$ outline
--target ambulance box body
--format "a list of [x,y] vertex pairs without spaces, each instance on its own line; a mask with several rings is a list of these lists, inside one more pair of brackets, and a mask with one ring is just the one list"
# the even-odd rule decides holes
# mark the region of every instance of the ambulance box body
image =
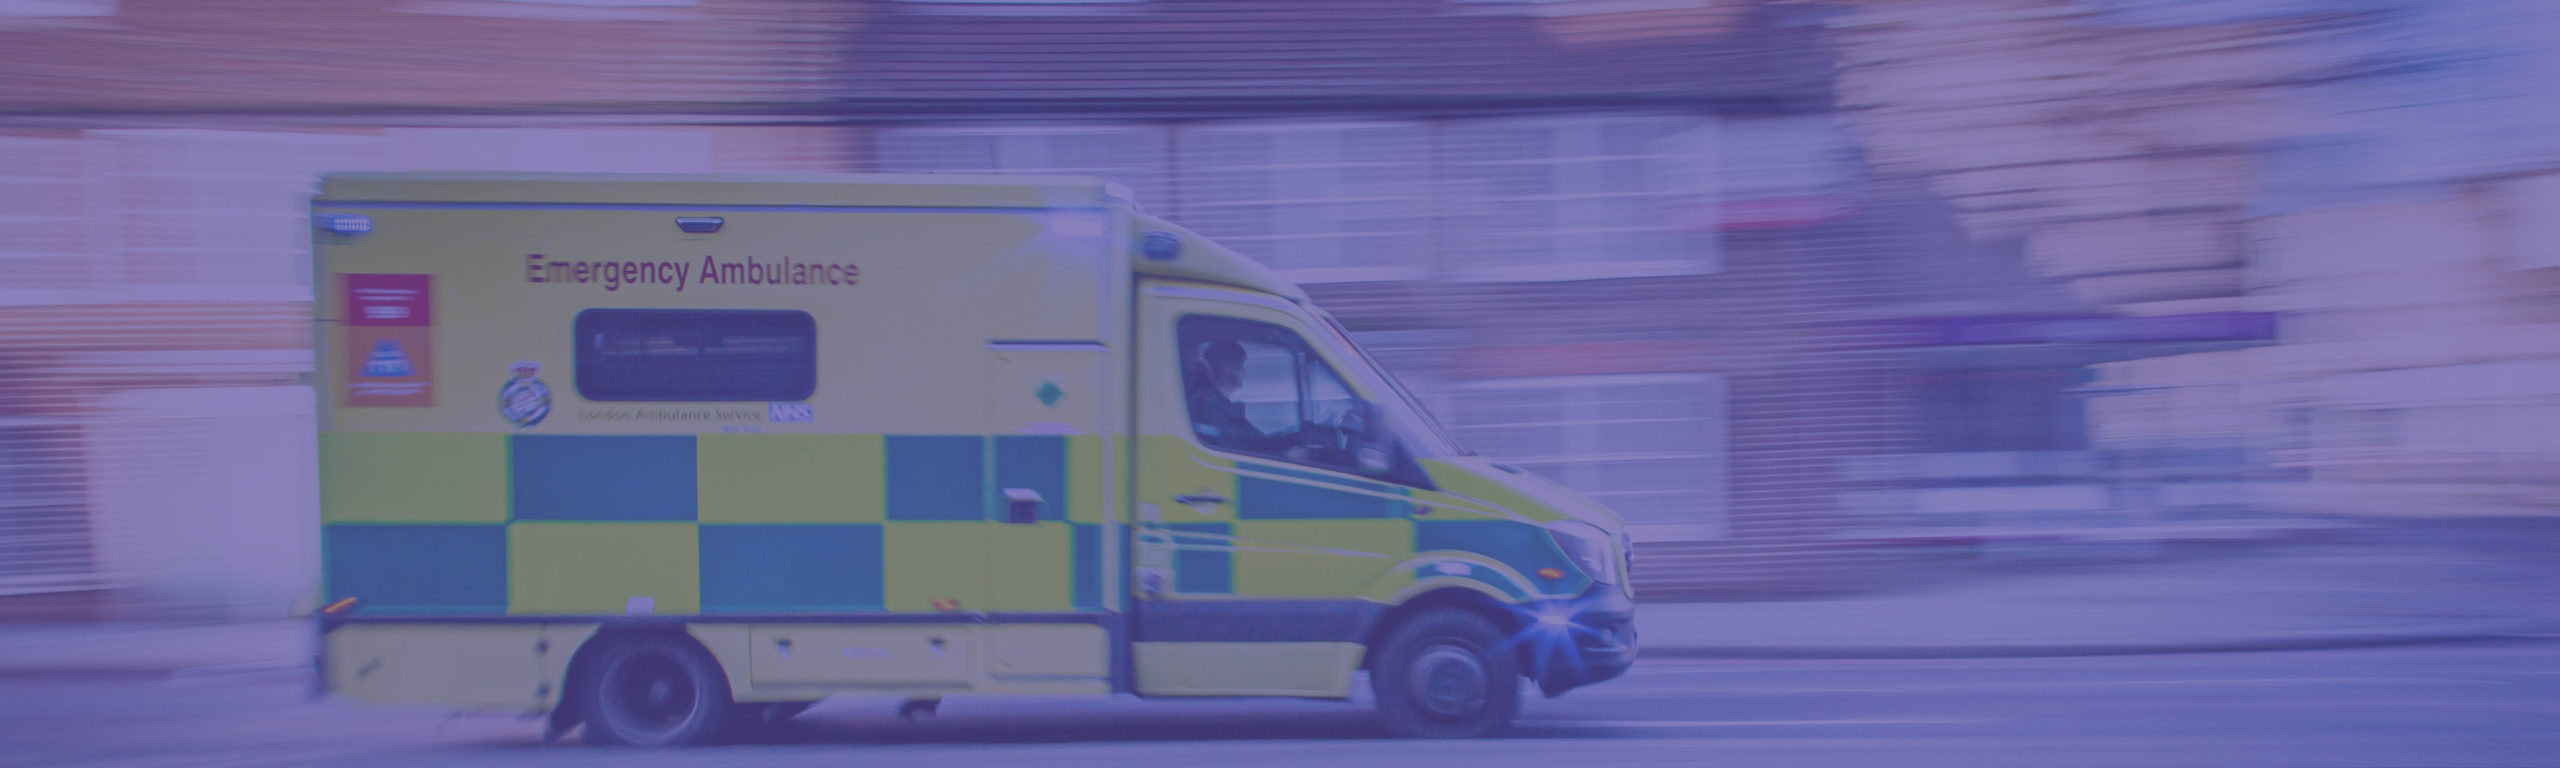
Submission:
[[1251,261],[1143,211],[1106,180],[1031,176],[648,176],[351,174],[328,177],[313,204],[323,537],[322,686],[350,700],[533,712],[602,741],[684,744],[847,691],[932,700],[947,694],[1348,697],[1354,671],[1368,670],[1390,728],[1413,735],[1488,734],[1511,717],[1521,676],[1555,693],[1619,675],[1635,653],[1623,529],[1607,511],[1524,473],[1465,453],[1304,294]]

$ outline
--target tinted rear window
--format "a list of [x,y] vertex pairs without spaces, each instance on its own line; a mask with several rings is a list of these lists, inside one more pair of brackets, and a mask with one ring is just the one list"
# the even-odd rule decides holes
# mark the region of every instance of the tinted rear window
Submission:
[[805,401],[815,388],[815,323],[809,313],[794,311],[593,309],[581,312],[574,321],[577,344],[575,379],[580,396],[592,401]]

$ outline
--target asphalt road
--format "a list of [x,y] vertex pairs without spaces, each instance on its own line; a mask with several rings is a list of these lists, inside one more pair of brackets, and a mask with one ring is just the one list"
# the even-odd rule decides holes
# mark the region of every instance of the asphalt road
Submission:
[[2412,647],[2350,651],[2018,660],[1645,662],[1621,680],[1554,700],[1532,700],[1509,737],[1468,743],[1386,740],[1371,725],[1365,703],[1238,701],[950,700],[931,722],[898,722],[885,699],[832,700],[762,739],[738,746],[666,752],[543,744],[535,722],[359,708],[304,700],[301,681],[284,673],[218,674],[166,680],[0,680],[0,765],[169,766],[753,766],[772,765],[1251,766],[1460,765],[1968,766],[2280,766],[2455,768],[2474,766],[2560,766],[2560,642],[2525,645]]

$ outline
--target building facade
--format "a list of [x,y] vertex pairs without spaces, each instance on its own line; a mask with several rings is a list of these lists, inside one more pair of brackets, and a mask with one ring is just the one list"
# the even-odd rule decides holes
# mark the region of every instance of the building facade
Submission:
[[2560,27],[2560,10],[2536,2],[2310,2],[2299,0],[1950,0],[1846,4],[1830,23],[1842,56],[1841,101],[1878,171],[1920,179],[1953,209],[1976,250],[2015,250],[2026,270],[2108,315],[2144,318],[2254,317],[2267,333],[2235,331],[2130,358],[2089,360],[2077,391],[2090,446],[2129,472],[2154,478],[2113,503],[2166,511],[2240,507],[2274,513],[2404,516],[2549,514],[2560,502],[2551,467],[2560,459],[2560,385],[2553,384],[2560,285],[2549,226],[2560,146],[2550,94],[2560,87],[2560,59],[2546,43]]
[[[1835,60],[1838,40],[1867,40],[1837,5],[1679,0],[877,0],[364,0],[304,4],[197,0],[0,2],[0,213],[23,234],[0,245],[0,458],[13,479],[0,513],[0,614],[277,615],[310,592],[312,522],[306,197],[318,173],[347,170],[1075,172],[1121,178],[1148,208],[1253,255],[1307,286],[1478,449],[1555,478],[1624,511],[1639,534],[1638,587],[1655,599],[1856,588],[1911,542],[1901,531],[2086,490],[1984,491],[1983,463],[2046,466],[2089,445],[2075,393],[2088,365],[2249,343],[2249,331],[2089,329],[2089,320],[2125,315],[2014,251],[1983,248],[1974,208],[1924,168],[1875,154],[1873,116]],[[2152,314],[2188,317],[2227,307],[2178,305]],[[1960,487],[1914,489],[1915,477],[1941,477]],[[2019,365],[2020,344],[2051,358]]]

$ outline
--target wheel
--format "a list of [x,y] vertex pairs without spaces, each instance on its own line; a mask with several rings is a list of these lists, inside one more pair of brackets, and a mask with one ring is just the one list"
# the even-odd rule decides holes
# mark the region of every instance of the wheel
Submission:
[[1384,725],[1395,736],[1411,738],[1472,738],[1494,735],[1508,726],[1518,710],[1519,674],[1517,656],[1503,648],[1504,633],[1492,621],[1469,611],[1445,607],[1414,616],[1389,635],[1371,672],[1372,685]]
[[585,738],[591,743],[645,746],[676,746],[705,744],[720,736],[734,712],[727,681],[716,661],[690,640],[671,637],[635,637],[615,641],[603,651],[586,692]]

